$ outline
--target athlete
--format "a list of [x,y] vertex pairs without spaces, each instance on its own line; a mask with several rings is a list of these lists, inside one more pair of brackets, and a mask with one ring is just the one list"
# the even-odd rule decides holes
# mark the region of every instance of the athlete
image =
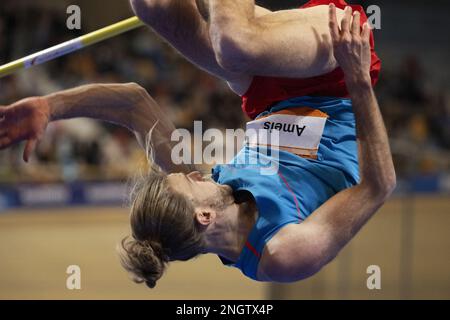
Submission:
[[[211,179],[204,177],[188,165],[174,166],[170,160],[172,144],[169,138],[175,127],[146,91],[135,84],[90,85],[41,97],[29,98],[0,109],[0,150],[27,139],[24,156],[27,161],[35,145],[42,135],[49,122],[77,117],[89,117],[115,123],[129,128],[144,147],[151,146],[151,169],[134,190],[131,211],[132,236],[122,241],[121,254],[123,266],[134,275],[134,280],[154,288],[170,261],[185,261],[202,254],[212,253],[219,256],[225,264],[238,268],[248,277],[258,281],[293,282],[312,276],[334,258],[390,196],[397,183],[386,131],[372,86],[370,28],[366,22],[361,29],[359,15],[346,14],[339,24],[334,4],[329,6],[329,31],[334,57],[344,74],[346,86],[351,99],[303,96],[282,101],[274,104],[255,117],[256,125],[283,119],[285,125],[295,123],[304,127],[301,135],[295,140],[300,144],[289,148],[279,148],[278,158],[271,159],[279,164],[276,174],[262,175],[259,166],[241,160],[260,156],[261,149],[278,147],[246,145],[230,164],[214,166]],[[310,139],[317,140],[317,148],[312,145]]]

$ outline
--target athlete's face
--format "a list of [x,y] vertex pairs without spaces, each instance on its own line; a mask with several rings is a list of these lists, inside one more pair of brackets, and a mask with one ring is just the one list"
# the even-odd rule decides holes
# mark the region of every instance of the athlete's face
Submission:
[[193,202],[195,207],[203,207],[214,206],[216,207],[232,196],[232,189],[228,186],[220,185],[208,178],[203,177],[200,172],[196,171],[186,175],[181,173],[173,174],[168,175],[168,182],[170,187],[175,191],[184,195]]

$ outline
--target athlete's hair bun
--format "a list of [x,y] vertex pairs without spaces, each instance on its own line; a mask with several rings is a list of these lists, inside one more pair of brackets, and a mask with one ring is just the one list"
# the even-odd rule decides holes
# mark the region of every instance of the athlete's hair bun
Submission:
[[121,244],[120,255],[122,266],[133,275],[133,280],[137,283],[145,283],[149,288],[153,288],[156,286],[156,282],[162,277],[169,259],[165,253],[160,243],[156,241],[140,241],[130,237],[123,239]]

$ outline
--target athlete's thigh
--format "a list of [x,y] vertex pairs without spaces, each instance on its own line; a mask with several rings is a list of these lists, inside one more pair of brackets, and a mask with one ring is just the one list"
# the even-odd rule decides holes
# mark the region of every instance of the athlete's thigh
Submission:
[[[333,55],[329,27],[328,6],[318,6],[313,8],[287,10],[270,13],[256,19],[255,23],[259,32],[252,45],[257,45],[259,53],[251,69],[257,71],[259,76],[270,76],[303,78],[312,77],[328,73],[338,67]],[[342,19],[344,11],[338,9],[338,20]]]

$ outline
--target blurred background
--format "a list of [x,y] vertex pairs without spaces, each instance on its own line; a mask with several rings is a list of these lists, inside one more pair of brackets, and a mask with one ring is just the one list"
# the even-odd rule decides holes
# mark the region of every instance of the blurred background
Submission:
[[[132,135],[122,128],[86,119],[79,119],[51,124],[29,165],[21,161],[22,145],[0,152],[0,299],[269,299],[418,299],[450,299],[450,72],[450,47],[446,26],[450,5],[449,1],[391,1],[372,1],[348,1],[366,6],[377,5],[381,8],[381,30],[375,31],[377,51],[383,62],[383,72],[376,90],[389,133],[399,181],[395,195],[331,265],[309,280],[291,285],[269,285],[254,282],[243,277],[239,271],[223,267],[217,258],[207,256],[188,263],[174,264],[154,291],[132,283],[118,263],[114,247],[128,231],[127,190],[130,179],[144,164],[143,154]],[[7,105],[29,96],[43,95],[84,84],[104,82],[138,82],[157,100],[178,127],[192,129],[194,120],[203,120],[204,128],[242,128],[246,121],[240,109],[240,98],[232,94],[225,84],[194,68],[149,29],[141,28],[73,54],[0,80],[0,105]],[[106,1],[2,0],[0,4],[0,65],[129,17],[132,13],[127,0]],[[69,4],[78,4],[82,11],[82,31],[66,29],[66,10]],[[65,288],[68,265],[80,265],[82,272],[82,290],[70,291]],[[371,265],[381,266],[383,289],[371,291],[366,288],[367,268]],[[307,1],[268,0],[258,2],[274,10],[298,6]]]

